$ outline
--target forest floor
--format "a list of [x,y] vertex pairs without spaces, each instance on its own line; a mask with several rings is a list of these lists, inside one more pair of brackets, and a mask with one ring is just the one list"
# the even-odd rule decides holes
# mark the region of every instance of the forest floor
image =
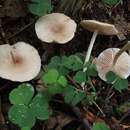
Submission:
[[[28,0],[20,0],[20,2],[15,2],[18,0],[0,0],[0,45],[5,44],[13,44],[19,41],[24,41],[32,45],[37,48],[42,58],[42,63],[46,65],[52,56],[57,55],[69,55],[78,52],[84,53],[86,51],[90,41],[92,34],[91,32],[84,30],[79,24],[75,37],[69,43],[62,45],[56,45],[58,44],[51,45],[41,42],[37,37],[35,33],[34,26],[37,17],[33,15],[28,11],[27,6]],[[114,47],[122,47],[130,38],[130,0],[123,0],[123,2],[113,7],[109,7],[105,5],[99,0],[86,0],[86,5],[83,11],[81,8],[75,12],[72,10],[68,10],[60,9],[60,0],[52,0],[52,4],[54,5],[54,12],[62,12],[68,15],[78,23],[83,19],[93,19],[110,23],[114,23],[117,28],[122,32],[122,37],[112,36],[104,36],[100,35],[97,37],[95,45],[93,49],[92,55],[95,57],[102,51],[107,48]],[[100,121],[104,120],[111,126],[112,130],[130,130],[130,107],[125,109],[122,115],[114,113],[114,110],[116,106],[123,103],[127,101],[130,102],[130,84],[129,89],[121,93],[114,91],[114,95],[111,97],[111,101],[103,105],[106,106],[102,108],[103,104],[99,104],[99,106],[106,115],[105,117],[100,114],[98,115],[96,114],[97,108],[93,108],[86,113],[79,105],[80,110],[80,114],[86,115],[89,121],[89,122],[93,123],[95,119]],[[37,121],[36,126],[35,124],[34,130],[78,130],[83,129],[81,125],[80,119],[75,119],[75,114],[69,114],[73,112],[70,107],[61,102],[52,103],[53,107],[61,106],[57,111],[54,117],[50,118],[48,122]],[[10,104],[8,98],[9,92],[20,83],[14,82],[16,83],[4,79],[0,79],[0,130],[17,130],[19,129],[8,120],[8,115],[7,115]],[[100,78],[96,78],[92,80],[96,84],[100,84],[99,92],[102,97],[106,96],[109,89],[108,87],[105,91],[101,88],[106,84],[98,79]],[[35,81],[31,81],[32,84],[35,84]],[[120,122],[120,126],[117,124]]]

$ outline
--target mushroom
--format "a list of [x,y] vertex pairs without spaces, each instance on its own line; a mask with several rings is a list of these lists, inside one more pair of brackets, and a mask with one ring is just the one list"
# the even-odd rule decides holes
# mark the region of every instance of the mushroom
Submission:
[[[95,41],[98,34],[107,35],[116,35],[118,34],[118,30],[116,29],[114,25],[106,23],[101,22],[94,20],[84,20],[80,22],[81,26],[86,29],[92,32],[94,32],[89,45],[88,50],[86,55],[84,64],[85,64],[89,61],[93,46]],[[83,70],[85,72],[87,70],[86,66]]]
[[24,42],[17,42],[16,44],[12,45],[12,46],[8,44],[2,45],[0,45],[0,77],[13,81],[17,81],[22,82],[31,80],[35,77],[36,77],[40,70],[41,66],[41,60],[39,55],[36,49],[30,45]]
[[94,62],[96,65],[99,77],[103,80],[106,81],[106,74],[110,71],[114,72],[115,73],[122,78],[125,79],[130,75],[130,56],[125,52],[124,52],[121,54],[120,55],[114,64],[114,61],[116,56],[120,51],[120,49],[118,48],[110,48],[105,50],[99,54],[98,58],[95,59]]
[[73,20],[69,17],[61,13],[50,13],[52,14],[45,15],[39,18],[36,23],[35,26],[35,30],[37,35],[40,40],[46,42],[50,43],[55,42],[60,44],[64,44],[71,40],[74,36],[76,29],[77,25],[74,20]]

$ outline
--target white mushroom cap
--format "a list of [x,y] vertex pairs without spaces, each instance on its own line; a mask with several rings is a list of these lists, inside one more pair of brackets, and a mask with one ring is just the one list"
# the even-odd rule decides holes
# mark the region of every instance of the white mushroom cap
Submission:
[[13,46],[7,44],[3,45],[0,45],[0,77],[14,81],[17,81],[22,82],[31,80],[35,77],[36,77],[40,70],[41,66],[41,60],[39,55],[36,49],[30,45],[23,42],[17,42],[16,44],[12,45]]
[[113,64],[114,58],[117,53],[120,49],[118,48],[111,48],[104,50],[95,60],[95,61],[99,77],[103,80],[106,81],[106,74],[110,71],[112,71],[122,78],[125,79],[130,75],[130,56],[125,52],[123,52],[117,60],[116,64],[113,67]]
[[77,25],[74,20],[73,20],[69,17],[61,13],[53,13],[51,14],[45,15],[38,19],[38,20],[35,25],[35,30],[37,35],[40,40],[46,42],[50,43],[55,42],[60,44],[64,44],[71,40],[74,36],[76,29]]
[[82,26],[86,29],[92,32],[97,31],[98,31],[98,34],[109,35],[117,35],[118,33],[118,31],[113,24],[109,24],[107,23],[101,22],[94,20],[84,20],[80,22],[81,26]]

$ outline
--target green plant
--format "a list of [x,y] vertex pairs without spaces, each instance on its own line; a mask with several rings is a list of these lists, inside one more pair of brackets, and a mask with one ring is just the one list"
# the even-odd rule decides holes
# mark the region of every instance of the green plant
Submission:
[[22,128],[22,130],[30,130],[34,125],[36,121],[36,119],[45,120],[49,118],[50,113],[49,106],[48,101],[49,103],[49,98],[47,94],[37,93],[34,97],[34,87],[29,84],[22,84],[18,86],[18,88],[13,89],[10,94],[9,97],[10,101],[13,106],[10,109],[8,113],[9,119],[15,124]]
[[78,90],[73,86],[68,86],[65,91],[64,93],[64,97],[65,103],[70,104],[73,106],[74,106],[83,100],[86,96],[86,94],[82,91]]
[[110,130],[110,128],[103,122],[98,122],[94,123],[92,130]]
[[[52,96],[59,93],[64,95],[64,99],[65,103],[69,104],[73,106],[74,106],[80,103],[80,102],[85,103],[92,103],[93,98],[90,98],[92,94],[86,95],[86,94],[82,89],[80,86],[80,83],[84,82],[88,84],[89,84],[88,79],[89,78],[93,75],[95,75],[95,68],[92,64],[92,61],[88,63],[88,71],[84,72],[82,72],[84,66],[83,63],[84,58],[83,55],[78,53],[78,54],[73,55],[69,56],[61,56],[63,57],[56,56],[52,57],[51,60],[46,69],[43,73],[41,77],[41,80],[46,87],[47,87],[45,91],[41,93],[36,93],[38,94],[34,95],[34,89],[32,85],[28,84],[22,84],[18,86],[18,88],[13,89],[10,93],[9,97],[10,103],[11,101],[12,106],[9,111],[8,116],[9,114],[9,119],[15,124],[22,128],[22,130],[27,129],[31,129],[34,125],[36,121],[36,119],[44,120],[48,119],[50,114],[49,105],[49,100],[50,102]],[[76,86],[74,85],[77,84],[80,88],[76,88]],[[75,84],[71,82],[75,81]],[[74,74],[71,76],[72,72]]]
[[44,83],[48,86],[48,92],[51,94],[62,93],[67,85],[67,80],[65,76],[59,74],[59,72],[55,69],[49,69],[41,78]]
[[[92,83],[91,78],[97,76],[97,73],[96,68],[92,61],[93,61],[92,57],[84,66],[83,60],[84,62],[84,56],[80,53],[76,53],[76,54],[68,56],[56,56],[52,57],[49,63],[45,68],[44,66],[44,70],[41,75],[40,79],[43,84],[43,86],[45,89],[41,92],[35,93],[34,90],[33,86],[29,84],[22,84],[18,86],[18,88],[13,89],[10,93],[9,97],[10,103],[11,101],[12,106],[10,109],[8,114],[10,121],[22,128],[22,130],[30,130],[34,125],[37,119],[43,120],[47,120],[49,117],[51,113],[49,105],[49,101],[53,101],[53,95],[57,94],[61,94],[64,98],[64,102],[72,106],[75,106],[79,104],[87,105],[87,106],[96,104],[97,96],[96,89],[94,85]],[[110,72],[106,75],[107,81],[107,83],[111,83],[115,89],[121,92],[121,90],[126,89],[128,85],[128,83],[126,79],[122,79],[112,72]],[[104,130],[109,130],[109,129],[105,124],[99,123],[95,123],[93,127],[93,130],[97,130],[100,128]],[[89,86],[86,87],[90,89],[90,90],[87,94],[86,91],[82,90],[81,82],[82,83],[83,82]],[[83,67],[87,67],[87,71],[83,72]]]
[[123,79],[117,75],[113,72],[109,71],[111,72],[108,72],[106,76],[107,80],[107,82],[113,84],[113,87],[120,92],[125,89],[128,89],[128,80],[127,79]]
[[30,12],[35,15],[42,16],[46,14],[51,12],[53,8],[51,2],[51,0],[31,0],[32,4],[31,2],[28,6]]
[[106,5],[113,6],[121,2],[123,0],[102,0],[104,4],[105,3]]

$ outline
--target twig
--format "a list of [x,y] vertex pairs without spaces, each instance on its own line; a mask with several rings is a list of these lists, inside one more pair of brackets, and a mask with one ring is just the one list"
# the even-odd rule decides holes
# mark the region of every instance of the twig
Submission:
[[8,40],[12,38],[22,32],[29,27],[35,23],[35,19],[34,21],[26,25],[17,32],[12,35],[6,39]]
[[103,111],[95,101],[93,101],[93,104],[97,107],[104,117],[106,116],[104,112]]
[[115,93],[114,91],[110,96],[108,96],[107,100],[110,100],[112,98]]
[[76,88],[81,89],[80,85],[79,85],[68,75],[67,74],[67,78],[71,81],[73,85],[75,85]]
[[[110,100],[110,98],[115,94],[115,92],[112,93],[113,87],[112,85],[107,94],[107,96],[106,95],[105,102],[106,102]],[[111,93],[112,93],[112,94]]]
[[126,117],[130,116],[130,108],[119,121],[118,123],[120,124]]
[[4,31],[2,25],[2,20],[0,18],[0,36],[3,42],[7,44],[9,44],[9,43],[8,39],[7,39]]
[[[92,122],[92,124],[96,121],[103,121],[103,119],[99,117],[98,118],[90,111],[84,107],[83,110],[85,113],[86,117],[91,124]],[[95,119],[96,119],[97,120],[95,120]]]

